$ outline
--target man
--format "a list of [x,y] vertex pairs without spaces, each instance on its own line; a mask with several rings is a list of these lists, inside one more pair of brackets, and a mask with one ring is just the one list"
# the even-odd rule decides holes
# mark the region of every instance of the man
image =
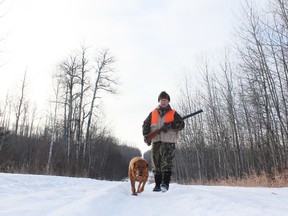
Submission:
[[183,120],[181,116],[174,110],[169,106],[170,100],[170,96],[163,90],[158,97],[158,107],[152,111],[144,121],[142,128],[144,137],[144,141],[150,146],[151,144],[151,140],[150,142],[146,140],[145,136],[151,132],[161,128],[161,132],[156,136],[152,140],[151,156],[152,158],[152,170],[154,174],[155,184],[153,191],[157,192],[160,191],[165,192],[169,189],[169,185],[172,173],[173,164],[173,160],[175,153],[175,145],[177,140],[178,132],[183,129],[185,125]]

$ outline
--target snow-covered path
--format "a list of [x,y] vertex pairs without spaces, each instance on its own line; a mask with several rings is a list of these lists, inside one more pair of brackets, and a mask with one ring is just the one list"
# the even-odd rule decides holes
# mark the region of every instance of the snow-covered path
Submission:
[[90,179],[48,176],[9,174],[0,173],[0,215],[7,216],[42,215],[57,215],[70,216],[74,215],[97,216],[128,216],[132,215],[143,216],[163,215],[167,216],[171,215],[176,216],[190,215],[197,216],[209,215],[214,216],[238,216],[265,216],[279,216],[288,215],[288,188],[260,188],[209,186],[191,186],[172,183],[169,191],[165,193],[160,192],[158,193],[152,192],[153,184],[148,184],[145,191],[138,196],[132,196],[130,192],[130,182],[122,182],[102,181]]

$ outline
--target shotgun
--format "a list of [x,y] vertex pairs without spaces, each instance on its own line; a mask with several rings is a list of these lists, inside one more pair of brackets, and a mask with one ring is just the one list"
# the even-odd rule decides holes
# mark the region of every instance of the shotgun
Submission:
[[[154,131],[144,136],[146,141],[148,142],[146,143],[150,143],[154,137],[158,135],[164,128],[167,129],[167,123],[165,123],[161,128]],[[181,118],[183,119],[183,120],[198,114],[204,111],[201,109],[197,111],[187,115]],[[169,124],[168,122],[168,125],[172,125],[170,124],[174,122],[170,122]]]

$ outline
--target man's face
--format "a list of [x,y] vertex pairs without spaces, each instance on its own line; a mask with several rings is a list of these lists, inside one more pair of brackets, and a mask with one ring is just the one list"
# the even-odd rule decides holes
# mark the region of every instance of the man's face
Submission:
[[165,108],[169,105],[169,100],[164,98],[162,99],[160,99],[159,103],[160,107]]

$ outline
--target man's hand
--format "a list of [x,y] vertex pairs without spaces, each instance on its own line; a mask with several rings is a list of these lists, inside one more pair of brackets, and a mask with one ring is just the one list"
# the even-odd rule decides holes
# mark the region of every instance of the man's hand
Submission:
[[146,136],[144,136],[144,141],[149,147],[151,145],[151,141],[148,141],[146,138]]
[[172,129],[176,130],[180,130],[184,128],[184,121],[180,119],[178,120],[173,122],[171,126],[172,126]]
[[171,123],[164,123],[164,124],[161,129],[161,131],[164,131],[162,132],[167,133],[169,128],[171,128]]

